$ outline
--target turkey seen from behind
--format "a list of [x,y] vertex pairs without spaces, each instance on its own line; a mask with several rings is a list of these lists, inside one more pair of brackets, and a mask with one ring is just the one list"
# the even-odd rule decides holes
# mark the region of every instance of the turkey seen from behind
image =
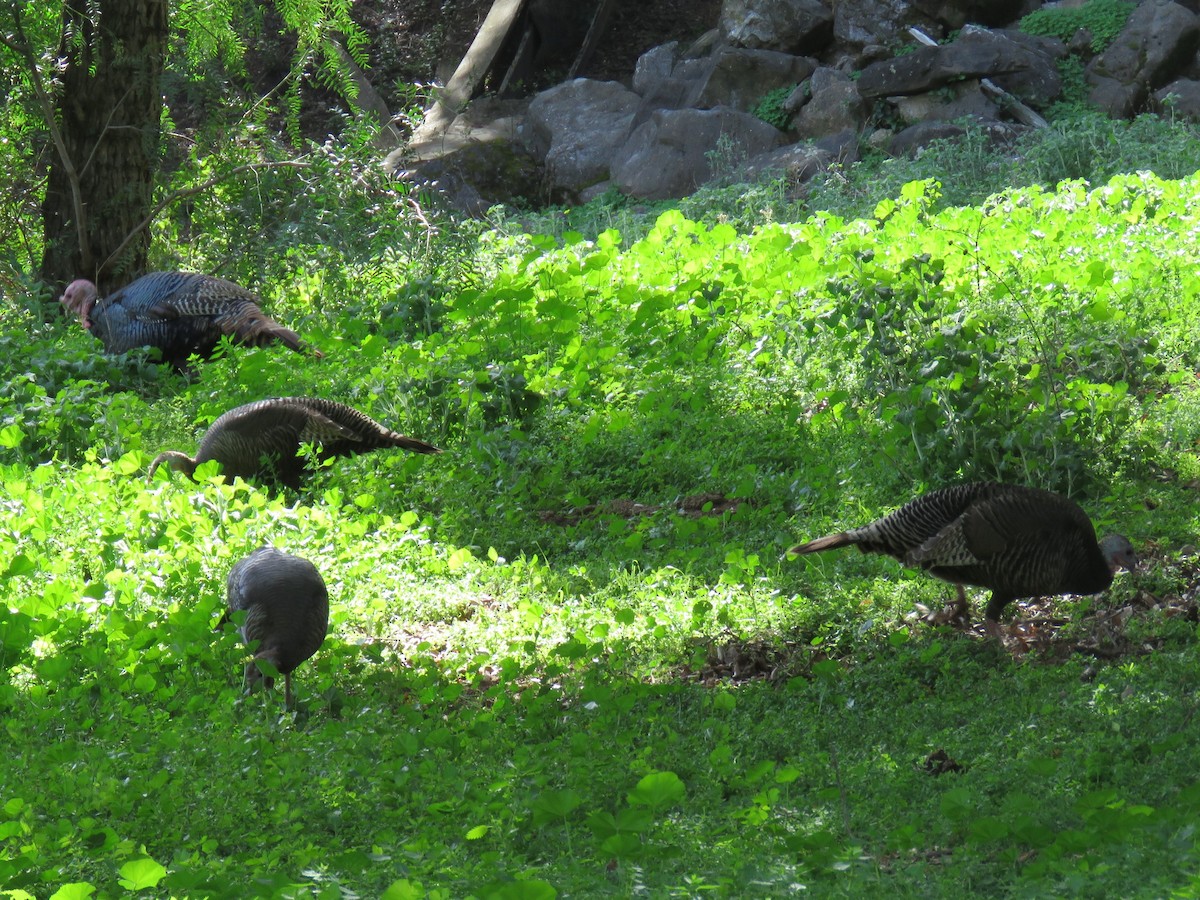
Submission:
[[299,335],[263,313],[259,296],[231,281],[199,273],[155,272],[143,276],[103,299],[92,282],[81,278],[69,284],[59,300],[68,312],[76,316],[84,328],[101,340],[107,353],[120,353],[140,347],[158,348],[164,361],[181,372],[192,355],[208,359],[223,336],[239,343],[257,346],[279,343],[296,352],[308,352],[319,358],[324,354],[305,345]]
[[295,705],[290,674],[321,647],[328,632],[329,605],[327,588],[319,572],[310,561],[265,545],[236,563],[227,577],[227,610],[222,622],[229,620],[235,613],[245,612],[238,630],[255,657],[245,664],[244,677],[248,694],[261,683],[269,690],[273,685],[273,676],[264,675],[257,663],[258,659],[266,662],[285,678],[285,704],[290,710]]
[[220,462],[225,478],[260,479],[299,489],[306,469],[306,459],[300,455],[304,445],[313,445],[320,460],[353,455],[387,447],[396,447],[423,454],[438,454],[443,451],[433,445],[395,432],[352,407],[320,398],[293,397],[261,400],[229,410],[212,424],[202,438],[195,458],[174,449],[160,453],[151,464],[148,481],[163,462],[193,478],[199,464],[212,460]]
[[1098,593],[1108,588],[1118,567],[1133,571],[1138,561],[1128,538],[1114,533],[1098,542],[1090,519],[1076,503],[1060,495],[1040,489],[980,481],[925,493],[887,516],[865,526],[814,540],[789,549],[788,554],[807,554],[854,545],[862,552],[887,554],[906,565],[920,568],[957,586],[956,618],[967,619],[967,603],[963,585],[990,588],[993,593],[985,611],[985,623],[993,629],[1003,609],[1014,600],[1038,596]]

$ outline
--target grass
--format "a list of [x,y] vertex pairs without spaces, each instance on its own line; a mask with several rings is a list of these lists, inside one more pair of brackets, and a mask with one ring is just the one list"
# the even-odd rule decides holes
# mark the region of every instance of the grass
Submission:
[[[105,359],[87,336],[10,290],[0,309],[0,531],[0,703],[11,748],[0,766],[0,884],[10,897],[378,897],[831,896],[1194,896],[1197,886],[1197,752],[1188,737],[1196,706],[1196,448],[1195,181],[1141,176],[1012,192],[960,207],[923,182],[874,198],[868,218],[818,217],[748,229],[667,212],[635,234],[443,232],[416,249],[410,203],[364,180],[333,180],[293,229],[292,266],[275,257],[262,280],[273,314],[316,342],[325,360],[237,347],[178,379],[137,353]],[[792,543],[874,519],[926,488],[969,478],[1002,478],[1071,492],[1104,530],[1119,525],[1146,559],[1104,595],[1016,604],[1003,643],[925,623],[913,611],[946,603],[948,586],[880,558],[845,552],[788,561]],[[328,395],[447,450],[434,458],[382,452],[333,463],[297,493],[144,473],[160,448],[188,448],[224,409],[261,395]],[[232,631],[215,631],[229,566],[266,541],[313,560],[331,589],[331,637],[294,676],[299,709],[286,713],[279,694],[241,694],[243,649]],[[247,283],[269,247],[253,246],[234,275]]]

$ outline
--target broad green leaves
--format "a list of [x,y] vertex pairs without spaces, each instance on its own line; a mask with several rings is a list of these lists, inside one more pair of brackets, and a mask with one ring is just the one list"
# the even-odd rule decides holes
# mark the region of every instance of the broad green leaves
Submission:
[[[925,484],[990,475],[1077,489],[1088,508],[1156,541],[1159,567],[1200,528],[1185,481],[1195,477],[1200,278],[1192,261],[1200,184],[1133,176],[1093,190],[1080,184],[999,195],[981,208],[935,210],[935,185],[917,183],[861,221],[822,217],[743,233],[665,213],[644,240],[487,236],[470,288],[433,277],[397,287],[392,266],[346,238],[320,273],[263,277],[282,302],[327,318],[321,361],[244,348],[200,367],[192,381],[131,377],[134,360],[102,360],[0,327],[0,347],[31,346],[0,372],[0,666],[0,707],[11,751],[0,770],[0,877],[15,890],[40,893],[403,897],[738,894],[752,884],[771,897],[811,882],[813,891],[859,896],[881,891],[1052,893],[1105,861],[1117,896],[1135,870],[1155,868],[1167,896],[1197,863],[1186,833],[1198,796],[1177,775],[1197,768],[1186,730],[1196,635],[1186,616],[1136,619],[1154,652],[1081,678],[1077,659],[1017,667],[971,640],[935,639],[907,612],[945,599],[931,580],[900,578],[893,563],[847,554],[796,563],[779,559],[791,543],[876,517]],[[321,468],[300,494],[165,472],[146,485],[145,464],[163,447],[191,447],[202,428],[246,394],[333,395],[447,451],[435,459],[377,452]],[[266,541],[313,559],[331,587],[331,637],[294,677],[298,709],[240,691],[247,654],[231,625],[216,629],[231,562]],[[1148,594],[1189,597],[1189,587],[1155,571]],[[934,775],[923,762],[940,748],[962,767]]]
[[165,868],[154,860],[146,857],[128,862],[121,866],[119,883],[124,889],[132,891],[138,891],[157,886],[167,872]]

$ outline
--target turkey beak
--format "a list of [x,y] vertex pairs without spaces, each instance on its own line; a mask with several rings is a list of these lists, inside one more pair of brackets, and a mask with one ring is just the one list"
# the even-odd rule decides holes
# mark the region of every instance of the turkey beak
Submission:
[[1132,551],[1128,551],[1115,558],[1112,565],[1113,572],[1123,569],[1136,576],[1139,568],[1139,560],[1136,554]]

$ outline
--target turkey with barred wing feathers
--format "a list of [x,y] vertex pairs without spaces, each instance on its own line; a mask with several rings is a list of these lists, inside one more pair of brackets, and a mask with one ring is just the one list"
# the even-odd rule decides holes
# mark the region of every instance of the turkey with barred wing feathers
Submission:
[[[101,340],[107,353],[120,353],[142,346],[159,348],[164,361],[181,371],[191,354],[208,358],[224,335],[235,341],[256,346],[279,343],[299,353],[307,349],[297,333],[279,324],[264,313],[257,295],[231,281],[198,273],[158,272],[145,275],[101,300],[97,287],[90,280],[78,279],[68,286],[59,300],[67,310],[77,316],[82,326]],[[312,348],[312,356],[324,355]]]
[[268,690],[273,686],[273,677],[264,676],[254,660],[264,660],[285,678],[285,704],[290,709],[294,704],[290,675],[299,665],[313,656],[323,643],[328,631],[329,605],[327,588],[317,568],[307,560],[265,545],[241,560],[232,567],[227,579],[227,610],[225,620],[240,610],[246,613],[239,630],[247,646],[256,642],[254,659],[246,663],[244,673],[247,691],[253,690],[261,681]]
[[909,566],[920,568],[956,586],[959,614],[966,616],[965,584],[993,590],[984,616],[988,623],[996,623],[1005,606],[1017,599],[1062,594],[1096,594],[1108,588],[1118,567],[1132,571],[1138,562],[1132,546],[1126,537],[1112,533],[1098,542],[1091,521],[1076,503],[1053,492],[1028,487],[982,482],[949,487],[924,494],[889,515],[863,527],[834,534],[789,549],[788,554],[805,554],[854,545],[862,552],[887,554]]
[[357,454],[387,447],[396,447],[423,454],[439,454],[440,448],[391,430],[352,407],[320,398],[291,397],[261,400],[227,411],[212,424],[202,438],[195,458],[174,449],[159,454],[151,464],[148,481],[163,462],[191,477],[202,462],[218,460],[227,479],[257,477],[298,489],[305,471],[305,459],[299,455],[303,444],[313,444],[320,460]]

